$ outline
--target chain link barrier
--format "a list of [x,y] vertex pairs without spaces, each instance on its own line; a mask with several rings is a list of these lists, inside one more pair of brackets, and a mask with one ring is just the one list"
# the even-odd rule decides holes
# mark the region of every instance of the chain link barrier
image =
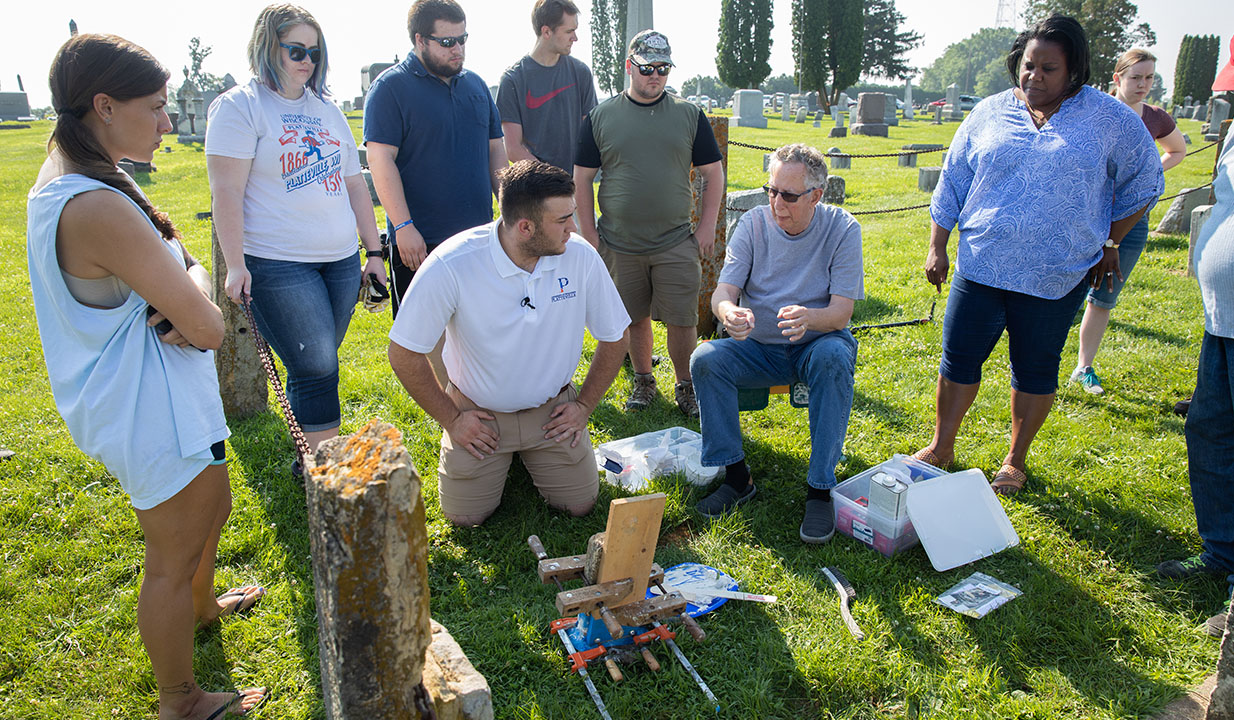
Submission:
[[242,295],[242,306],[245,317],[249,325],[249,330],[254,342],[263,366],[274,389],[276,397],[287,421],[290,433],[296,445],[302,461],[306,460],[310,457],[311,453],[307,440],[301,427],[293,412],[274,365],[272,353],[268,344],[258,330],[250,305],[251,298],[247,295]]

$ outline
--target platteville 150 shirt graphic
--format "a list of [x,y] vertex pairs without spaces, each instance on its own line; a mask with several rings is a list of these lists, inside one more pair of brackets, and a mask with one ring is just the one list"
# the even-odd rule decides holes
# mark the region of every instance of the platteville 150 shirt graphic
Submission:
[[328,196],[341,196],[343,191],[341,141],[333,137],[324,125],[322,118],[299,114],[284,114],[280,116],[283,127],[283,133],[278,140],[284,148],[280,156],[281,174],[288,193],[316,182],[320,182]]

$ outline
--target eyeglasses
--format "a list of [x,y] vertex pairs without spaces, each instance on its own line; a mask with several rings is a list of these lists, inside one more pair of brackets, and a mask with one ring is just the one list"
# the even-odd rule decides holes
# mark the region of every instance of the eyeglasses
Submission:
[[785,192],[765,184],[762,188],[768,195],[769,199],[773,200],[778,196],[782,198],[785,203],[795,203],[804,196],[818,188],[809,188],[801,193],[795,193]]
[[312,64],[318,64],[321,59],[321,49],[317,47],[308,48],[298,45],[293,45],[280,42],[279,46],[288,50],[288,54],[291,61],[296,62],[304,61],[306,55]]
[[668,65],[661,65],[657,66],[653,65],[641,65],[634,63],[632,59],[631,60],[632,64],[637,68],[639,73],[643,76],[651,76],[654,72],[661,76],[667,76],[671,72],[672,66]]
[[425,36],[430,40],[437,42],[442,48],[451,48],[455,45],[466,45],[469,33],[463,33],[462,35],[456,36],[438,37],[431,35]]

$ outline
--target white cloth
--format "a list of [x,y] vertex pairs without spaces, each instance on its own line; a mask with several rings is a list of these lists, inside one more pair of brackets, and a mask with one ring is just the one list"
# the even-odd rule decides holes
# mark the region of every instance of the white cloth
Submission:
[[215,99],[209,108],[205,147],[207,155],[253,160],[244,197],[244,253],[263,258],[299,262],[333,262],[347,257],[357,250],[356,222],[343,179],[361,173],[355,140],[342,112],[332,102],[319,98],[306,89],[299,100],[287,100],[254,78],[246,85],[237,86]]
[[[122,305],[108,309],[91,308],[76,301],[69,292],[57,260],[56,236],[62,208],[77,194],[98,190],[121,193],[96,180],[72,173],[56,178],[29,196],[27,242],[31,292],[50,383],[57,408],[80,450],[104,464],[119,481],[136,509],[146,510],[161,504],[187,486],[212,460],[211,445],[228,437],[212,353],[162,343],[146,321],[148,302],[132,291]],[[164,243],[169,251],[181,258],[175,245]],[[146,232],[158,233],[149,221]]]
[[573,234],[563,255],[541,257],[531,274],[516,266],[503,249],[497,235],[498,220],[451,237],[437,248],[416,273],[389,334],[391,341],[413,352],[429,353],[445,330],[443,358],[451,382],[479,407],[500,412],[514,412],[540,406],[557,395],[573,377],[581,355],[585,327],[599,342],[618,342],[631,321],[599,254],[582,238]]

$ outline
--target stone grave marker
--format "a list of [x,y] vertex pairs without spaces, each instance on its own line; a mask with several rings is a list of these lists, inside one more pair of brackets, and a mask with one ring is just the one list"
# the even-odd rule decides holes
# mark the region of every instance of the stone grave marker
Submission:
[[763,113],[763,103],[764,95],[761,91],[754,89],[737,90],[734,96],[734,120],[736,125],[740,127],[746,127],[767,128],[767,120]]
[[854,135],[862,135],[888,137],[888,126],[885,121],[885,109],[887,96],[883,93],[870,92],[858,94],[857,119],[852,125],[852,131]]
[[885,101],[883,122],[889,126],[899,126],[899,121],[896,103],[897,99],[893,94],[884,93]]
[[1216,132],[1224,121],[1230,117],[1230,103],[1220,98],[1213,98],[1211,102],[1212,108],[1209,120],[1210,132]]
[[1197,105],[1192,115],[1192,119],[1201,122],[1205,122],[1207,119],[1207,111],[1208,109],[1206,105]]
[[941,174],[941,167],[919,167],[918,184],[919,190],[925,192],[933,192],[939,181]]
[[796,124],[803,124],[808,116],[808,112],[805,106],[803,104],[797,108],[795,119]]
[[944,114],[944,119],[949,122],[957,122],[962,121],[964,116],[959,95],[958,87],[954,82],[946,88],[946,103],[943,108]]
[[905,88],[903,101],[904,105],[903,112],[903,118],[906,120],[910,120],[914,119],[912,88],[911,79],[905,81]]
[[829,174],[825,185],[822,202],[832,205],[843,205],[846,194],[846,183],[843,177],[837,175]]
[[831,147],[827,153],[827,158],[830,165],[831,169],[835,170],[840,169],[851,169],[851,157],[842,153],[839,147]]

